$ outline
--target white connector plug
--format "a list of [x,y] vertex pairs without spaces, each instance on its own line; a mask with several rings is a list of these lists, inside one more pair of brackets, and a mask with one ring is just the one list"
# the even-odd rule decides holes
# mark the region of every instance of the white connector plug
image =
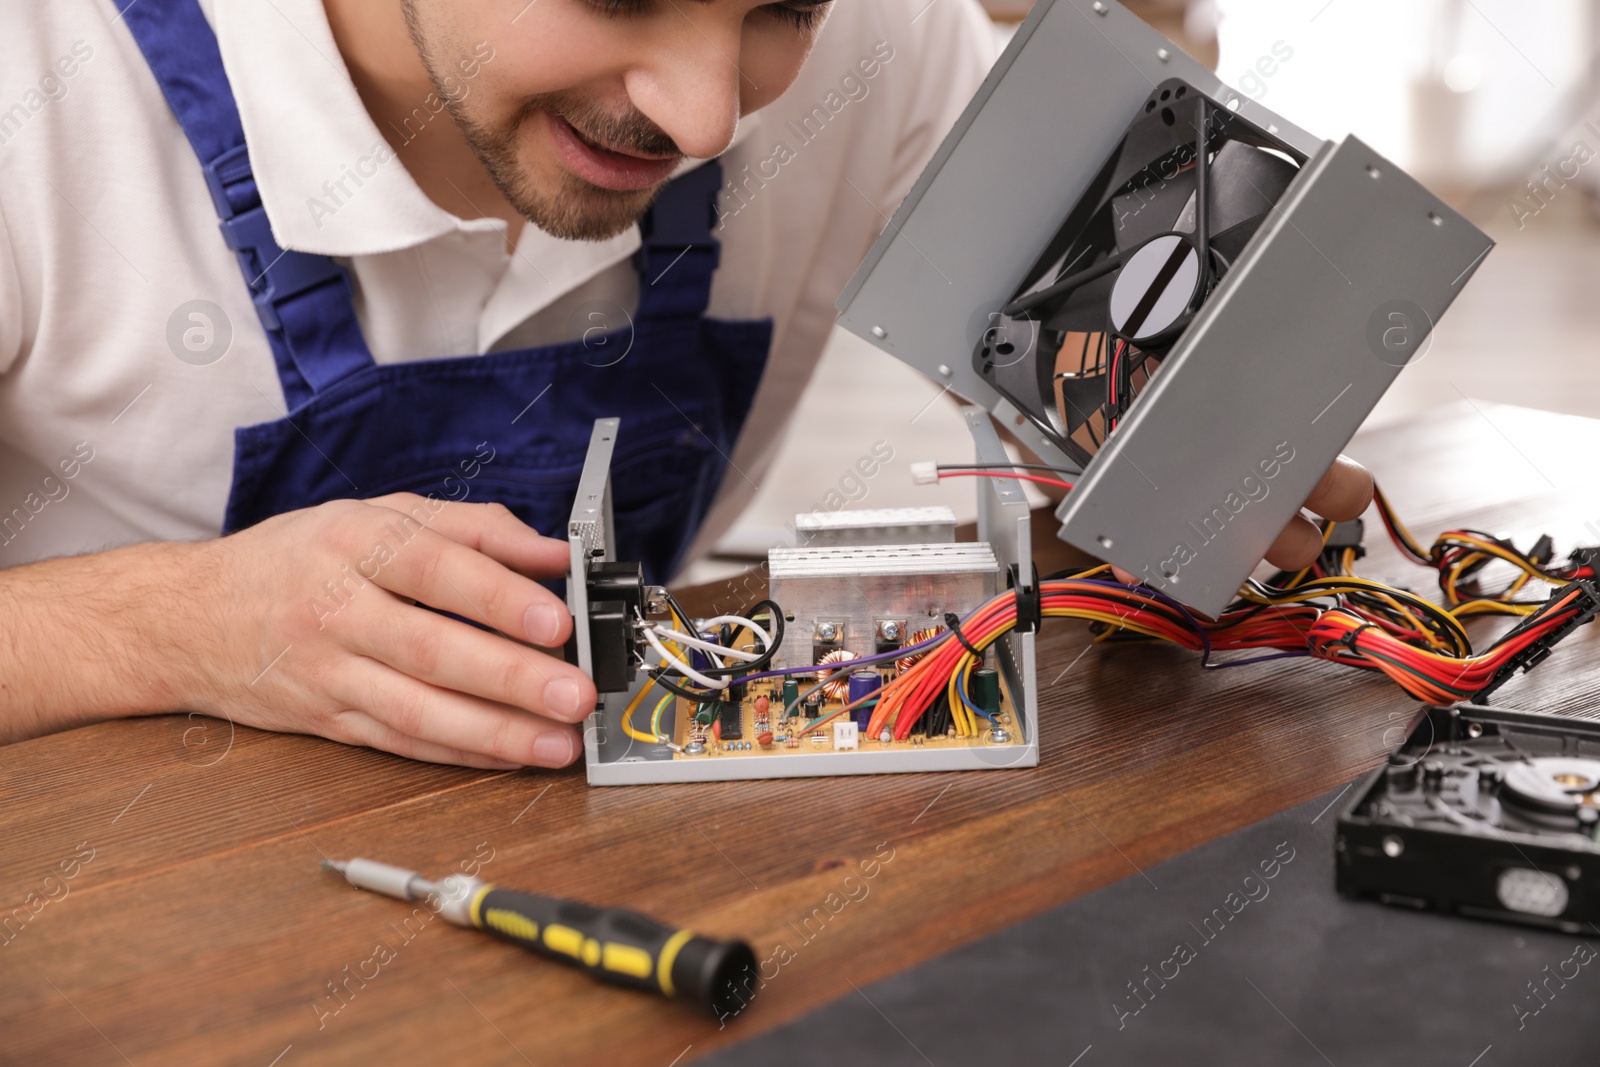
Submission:
[[935,484],[939,481],[937,463],[932,461],[923,462],[915,462],[910,465],[910,469],[914,483],[920,485]]
[[837,751],[859,749],[859,732],[857,724],[853,720],[846,719],[833,723],[833,749]]

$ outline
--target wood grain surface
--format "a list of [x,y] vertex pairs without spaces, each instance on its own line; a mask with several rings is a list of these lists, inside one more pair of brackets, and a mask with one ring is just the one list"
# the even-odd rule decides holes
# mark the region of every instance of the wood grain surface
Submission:
[[[1039,769],[609,789],[588,788],[581,773],[489,773],[424,765],[310,738],[267,734],[213,720],[176,716],[103,724],[0,749],[0,900],[13,922],[0,933],[0,1062],[11,1064],[634,1064],[667,1067],[784,1022],[843,994],[1057,904],[1141,872],[1168,857],[1321,794],[1380,762],[1416,706],[1388,681],[1323,663],[1292,663],[1202,673],[1194,655],[1171,647],[1091,647],[1082,624],[1050,622],[1041,641],[1042,762]],[[318,868],[319,859],[362,855],[441,874],[488,855],[482,876],[509,886],[633,908],[716,935],[745,936],[769,978],[748,1010],[724,1027],[679,1004],[610,988],[485,936],[413,917],[408,905],[354,890]],[[1461,523],[1516,535],[1524,545],[1548,530],[1562,548],[1600,541],[1600,501],[1593,489],[1600,423],[1504,406],[1463,403],[1407,424],[1362,434],[1350,451],[1375,471],[1419,539]],[[1595,684],[1600,627],[1587,628],[1497,696],[1505,706],[1590,717],[1600,706]],[[1426,589],[1431,575],[1404,563],[1379,535],[1360,571]],[[728,594],[727,587],[697,590],[702,604]]]

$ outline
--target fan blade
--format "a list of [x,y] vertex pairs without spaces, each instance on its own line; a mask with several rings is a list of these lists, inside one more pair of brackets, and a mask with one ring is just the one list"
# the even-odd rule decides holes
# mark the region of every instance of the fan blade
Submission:
[[1208,176],[1212,247],[1231,262],[1257,230],[1298,173],[1294,165],[1281,157],[1238,141],[1229,141],[1215,154]]
[[1061,399],[1061,414],[1067,424],[1069,435],[1076,433],[1078,429],[1088,423],[1092,416],[1104,408],[1106,400],[1106,377],[1104,373],[1096,373],[1089,376],[1058,379]]
[[1115,283],[1115,274],[1111,273],[1087,283],[1075,290],[1043,319],[1044,328],[1066,332],[1090,333],[1104,330],[1111,291]]
[[1155,236],[1180,229],[1179,220],[1188,211],[1191,221],[1188,228],[1192,229],[1192,212],[1188,210],[1194,195],[1196,179],[1192,168],[1165,179],[1157,178],[1147,186],[1113,198],[1110,210],[1114,235],[1118,250],[1125,254],[1130,253]]

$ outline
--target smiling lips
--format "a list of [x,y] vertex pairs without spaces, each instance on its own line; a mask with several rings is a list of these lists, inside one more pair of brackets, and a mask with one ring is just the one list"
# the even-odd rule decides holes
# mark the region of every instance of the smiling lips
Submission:
[[607,149],[584,138],[564,119],[550,112],[543,112],[560,156],[568,169],[591,184],[614,191],[636,191],[646,189],[665,181],[677,167],[680,157],[650,157],[628,154]]

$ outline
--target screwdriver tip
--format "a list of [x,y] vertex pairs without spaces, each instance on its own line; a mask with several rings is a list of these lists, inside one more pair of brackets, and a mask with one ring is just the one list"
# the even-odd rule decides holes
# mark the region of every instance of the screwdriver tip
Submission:
[[320,866],[323,870],[334,871],[343,874],[346,867],[345,863],[324,859],[320,862]]

